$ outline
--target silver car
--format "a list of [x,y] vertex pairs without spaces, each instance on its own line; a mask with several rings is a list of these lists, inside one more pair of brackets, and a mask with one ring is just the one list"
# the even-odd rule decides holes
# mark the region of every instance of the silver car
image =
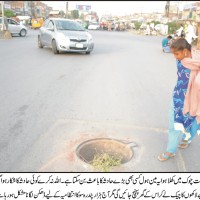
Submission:
[[85,52],[86,54],[90,54],[94,47],[94,42],[92,37],[90,33],[83,28],[79,23],[72,20],[65,19],[59,18],[49,18],[44,22],[43,26],[39,29],[38,40],[38,46],[39,48],[43,48],[44,46],[51,47],[54,53],[54,54],[58,54],[60,52]]
[[[15,35],[15,34],[19,35],[23,37],[25,37],[27,33],[27,29],[26,26],[23,25],[14,20],[9,18],[5,18],[4,24],[5,22],[7,29],[8,27],[8,31],[12,34],[10,35]],[[0,24],[2,24],[2,17],[0,17]]]

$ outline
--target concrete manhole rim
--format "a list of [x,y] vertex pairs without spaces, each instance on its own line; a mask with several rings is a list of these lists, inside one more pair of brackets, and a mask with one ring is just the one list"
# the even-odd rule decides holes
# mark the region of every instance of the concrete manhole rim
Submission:
[[122,165],[123,164],[124,164],[128,162],[132,159],[134,155],[133,150],[133,148],[139,146],[134,142],[130,142],[123,140],[112,138],[107,138],[103,137],[105,138],[97,138],[89,139],[83,142],[77,146],[76,150],[76,154],[79,159],[87,164],[91,165],[90,161],[91,161],[90,159],[86,159],[84,155],[81,155],[80,151],[86,146],[84,145],[89,145],[94,142],[94,143],[99,141],[103,142],[101,141],[113,142],[119,144],[117,145],[125,146],[122,148],[126,148],[129,152],[128,151],[129,155],[131,152],[131,156],[130,154],[129,158],[123,159]]

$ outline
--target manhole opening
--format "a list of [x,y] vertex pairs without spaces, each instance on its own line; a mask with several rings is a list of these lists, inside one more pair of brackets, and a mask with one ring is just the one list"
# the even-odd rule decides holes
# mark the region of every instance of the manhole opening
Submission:
[[130,145],[128,144],[126,144],[118,140],[106,138],[99,138],[97,139],[87,140],[79,145],[76,150],[76,155],[83,161],[89,164],[91,164],[92,160],[94,159],[95,155],[99,154],[103,154],[105,153],[113,157],[122,159],[121,160],[121,164],[123,164],[131,160],[133,156],[133,151]]

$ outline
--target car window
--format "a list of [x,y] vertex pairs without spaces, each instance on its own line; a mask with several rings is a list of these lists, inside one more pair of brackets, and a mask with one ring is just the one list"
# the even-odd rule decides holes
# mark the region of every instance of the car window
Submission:
[[8,22],[10,24],[17,25],[18,23],[13,20],[9,19]]
[[71,21],[60,20],[56,20],[55,23],[57,30],[66,30],[79,31],[83,31],[85,30],[79,23]]
[[49,21],[48,26],[47,24],[47,28],[52,29],[54,29],[54,25],[52,21]]
[[44,22],[43,27],[47,27],[48,23],[49,23],[49,19],[48,19]]

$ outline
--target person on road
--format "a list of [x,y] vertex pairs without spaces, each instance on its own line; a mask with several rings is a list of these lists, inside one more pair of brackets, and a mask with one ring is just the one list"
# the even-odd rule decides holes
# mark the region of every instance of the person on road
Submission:
[[185,39],[186,39],[189,44],[191,44],[193,39],[197,39],[198,37],[196,35],[194,26],[191,24],[192,23],[188,21],[187,24],[187,28],[185,33],[186,33]]
[[146,35],[151,35],[151,33],[150,24],[148,23],[146,27]]
[[[166,152],[158,156],[159,161],[165,161],[174,156],[177,149],[177,147],[185,149],[187,148],[198,131],[200,131],[200,59],[195,58],[195,54],[191,53],[191,45],[183,38],[179,38],[174,40],[171,46],[171,50],[175,58],[176,58],[178,79],[175,87],[173,93],[173,99],[171,103],[169,123],[168,138],[168,142]],[[179,137],[182,132],[182,138],[179,142]]]
[[184,28],[182,23],[180,27],[176,32],[177,36],[180,37],[184,37]]
[[163,52],[168,53],[172,52],[170,51],[170,47],[172,40],[172,36],[169,35],[168,37],[163,39],[162,42],[162,46]]
[[108,22],[108,31],[112,31],[112,22]]

